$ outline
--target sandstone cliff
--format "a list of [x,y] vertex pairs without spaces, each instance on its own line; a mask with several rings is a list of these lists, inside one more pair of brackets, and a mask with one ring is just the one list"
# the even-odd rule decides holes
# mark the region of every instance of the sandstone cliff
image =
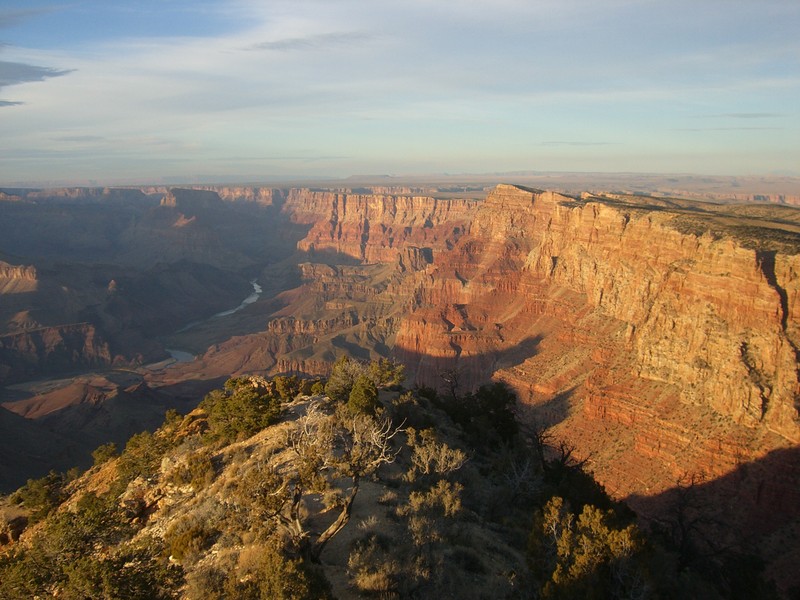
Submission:
[[31,265],[14,265],[0,260],[0,294],[15,294],[35,291],[37,289],[38,281],[36,268]]
[[[418,381],[435,385],[442,370],[460,369],[461,384],[468,387],[490,376],[506,380],[517,389],[528,417],[553,429],[592,460],[598,476],[613,491],[622,495],[635,491],[665,489],[686,472],[726,473],[746,458],[800,442],[797,414],[798,391],[797,340],[798,255],[790,242],[799,238],[793,227],[773,239],[756,236],[742,224],[721,223],[718,209],[689,204],[670,206],[650,199],[589,197],[582,199],[500,185],[478,209],[467,231],[450,252],[437,255],[428,273],[417,282],[416,307],[399,323],[395,351]],[[769,227],[770,223],[750,223],[746,227]]]
[[298,244],[298,249],[305,252],[337,253],[369,262],[392,262],[405,245],[440,248],[458,235],[476,208],[476,203],[468,200],[448,201],[422,196],[378,195],[305,190],[290,190],[283,211],[293,222],[312,225],[310,231]]

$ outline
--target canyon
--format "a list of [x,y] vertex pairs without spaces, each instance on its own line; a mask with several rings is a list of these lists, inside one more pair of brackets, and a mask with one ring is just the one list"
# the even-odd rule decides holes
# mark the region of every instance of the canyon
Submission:
[[[342,188],[213,187],[27,191],[6,190],[0,202],[0,423],[0,481],[7,490],[37,472],[63,464],[46,455],[61,444],[72,463],[106,440],[124,441],[132,432],[156,425],[167,407],[187,408],[228,376],[247,373],[324,375],[338,356],[397,359],[406,366],[407,384],[465,392],[490,379],[506,382],[518,395],[518,415],[529,431],[543,433],[575,454],[615,498],[624,499],[645,519],[657,521],[676,490],[693,489],[728,507],[727,514],[776,572],[800,557],[794,533],[800,531],[800,383],[800,209],[785,206],[787,196],[748,194],[749,203],[711,202],[625,192],[561,193],[502,183],[487,189],[373,186]],[[258,300],[223,318],[212,315],[236,307],[252,290],[253,279],[264,290]],[[195,360],[172,363],[165,348],[189,351]]]

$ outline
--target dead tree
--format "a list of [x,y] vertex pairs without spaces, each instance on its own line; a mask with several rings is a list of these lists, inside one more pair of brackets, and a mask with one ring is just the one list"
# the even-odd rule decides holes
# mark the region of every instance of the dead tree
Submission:
[[[301,551],[314,561],[318,561],[324,547],[349,521],[353,503],[363,478],[372,474],[383,464],[392,463],[401,450],[393,448],[392,440],[402,430],[387,419],[379,419],[363,414],[353,415],[343,408],[332,414],[325,414],[318,405],[312,405],[289,436],[289,445],[296,455],[293,468],[284,477],[286,490],[285,501],[275,515]],[[302,516],[301,506],[307,493],[332,498],[332,503],[325,510],[338,510],[338,516],[321,532],[317,533],[309,530],[308,523]],[[341,479],[349,480],[349,485],[343,492],[335,487],[335,482]]]

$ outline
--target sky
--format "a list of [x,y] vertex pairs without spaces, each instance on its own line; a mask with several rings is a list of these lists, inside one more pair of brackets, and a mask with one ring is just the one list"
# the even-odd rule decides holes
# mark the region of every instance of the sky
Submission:
[[552,171],[715,174],[720,175],[800,175],[800,1],[796,0],[195,0],[0,0],[0,185],[95,184],[266,181],[283,178]]

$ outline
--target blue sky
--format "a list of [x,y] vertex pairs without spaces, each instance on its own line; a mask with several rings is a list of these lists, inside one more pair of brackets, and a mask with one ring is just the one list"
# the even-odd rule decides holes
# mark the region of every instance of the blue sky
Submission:
[[254,181],[294,177],[344,177],[357,174],[479,173],[513,171],[673,172],[729,175],[800,174],[800,2],[796,0],[402,0],[197,0],[85,1],[1,0],[0,5],[0,184],[61,182],[113,184],[139,182]]

